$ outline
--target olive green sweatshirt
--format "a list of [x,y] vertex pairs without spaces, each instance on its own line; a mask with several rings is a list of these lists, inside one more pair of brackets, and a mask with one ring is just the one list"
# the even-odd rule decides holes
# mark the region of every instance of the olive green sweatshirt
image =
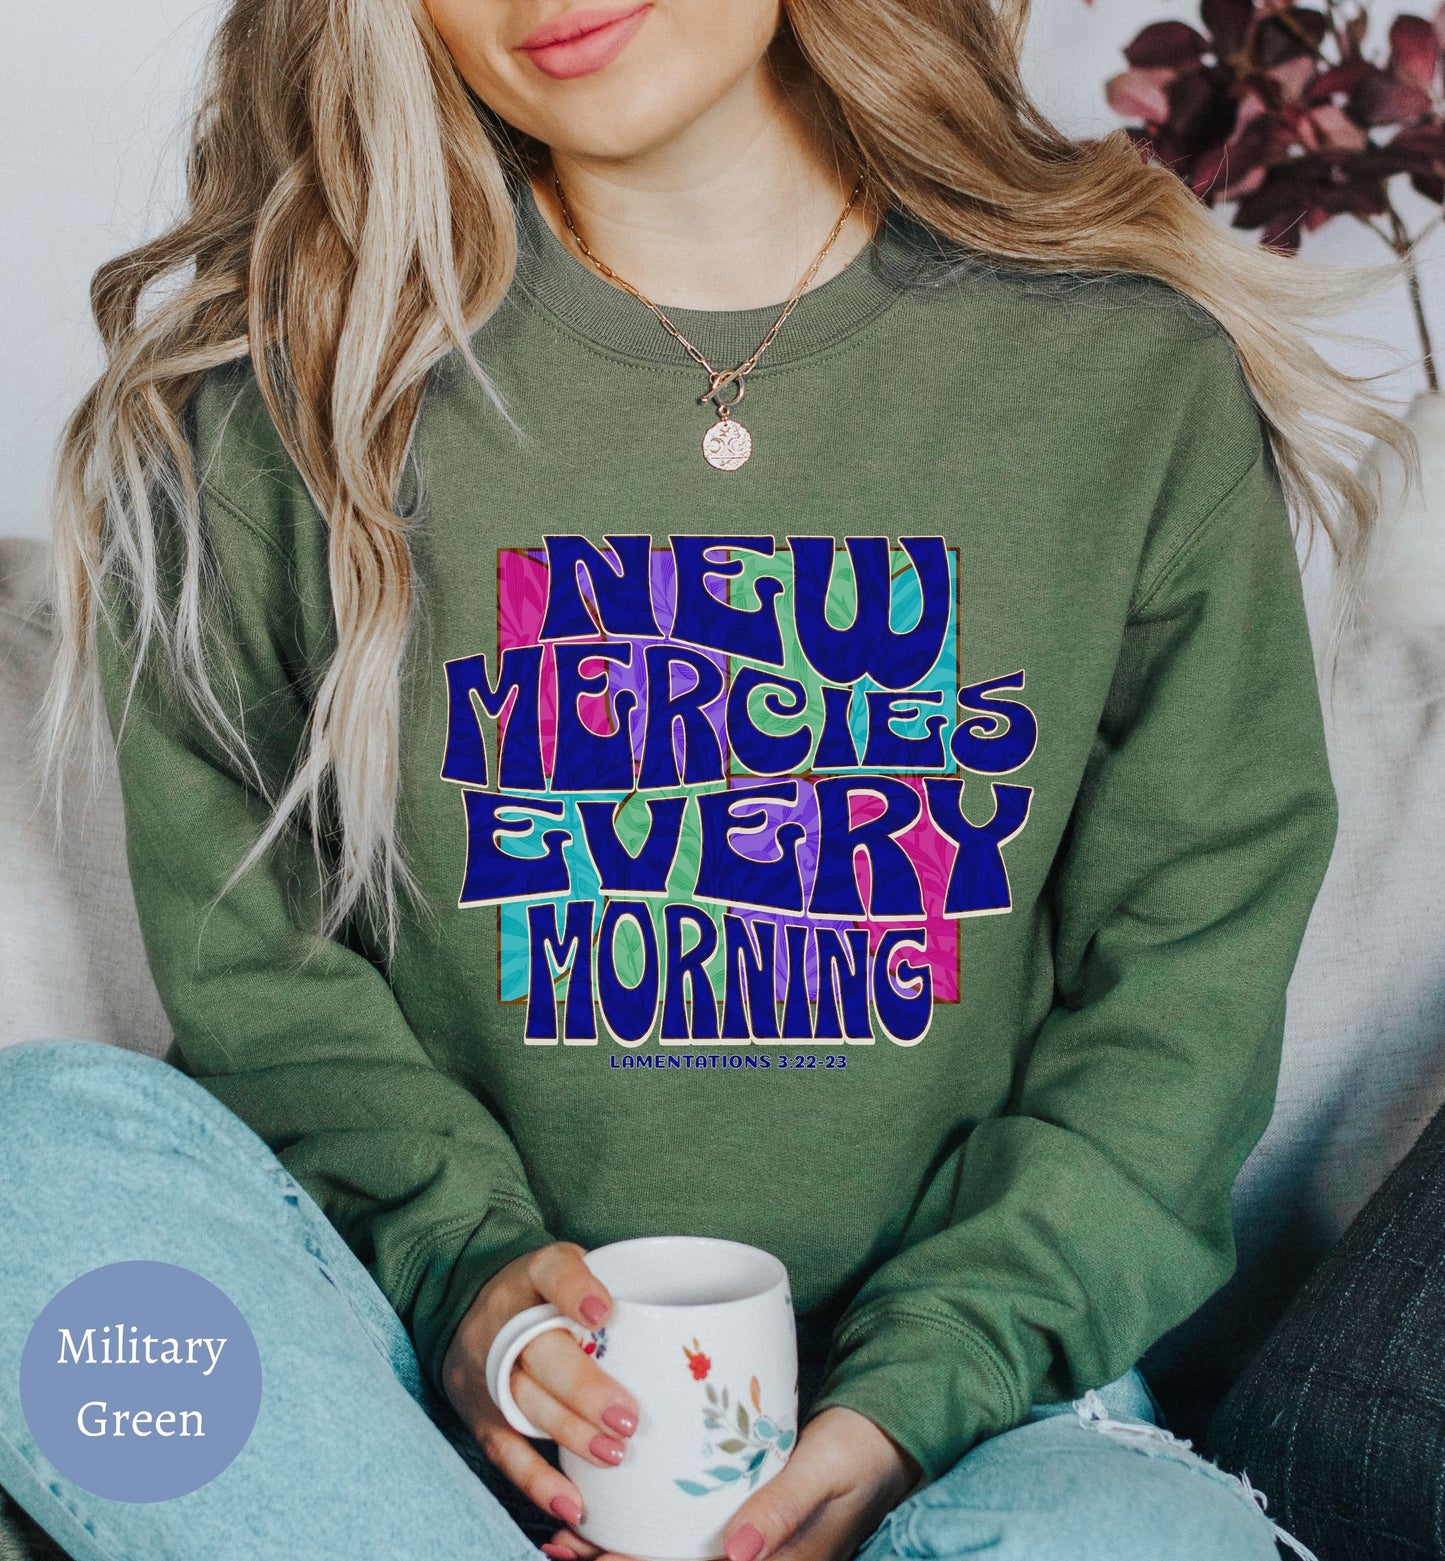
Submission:
[[[158,670],[142,678],[117,742],[131,872],[148,955],[176,1039],[169,1055],[260,1134],[335,1223],[407,1325],[432,1384],[458,1319],[501,1265],[554,1239],[592,1246],[646,1233],[705,1233],[761,1245],[786,1262],[800,1324],[802,1417],[842,1404],[876,1421],[936,1478],[978,1440],[1122,1373],[1231,1274],[1230,1186],[1273,1108],[1288,977],[1332,846],[1336,813],[1297,564],[1277,467],[1230,339],[1203,310],[1159,281],[1120,275],[1038,275],[948,246],[897,212],[848,268],[801,298],[732,414],[752,432],[752,458],[728,471],[703,459],[706,378],[642,304],[571,257],[521,187],[516,282],[473,341],[495,398],[454,353],[432,371],[401,495],[418,586],[401,696],[398,846],[419,887],[391,956],[360,916],[335,940],[315,936],[317,869],[309,844],[290,838],[214,903],[292,769],[334,640],[325,528],[242,363],[211,373],[188,409],[217,594],[205,617],[227,706],[242,719],[260,774],[235,766]],[[713,364],[734,365],[757,345],[777,310],[670,312]],[[101,649],[112,727],[119,726],[130,663],[108,632]]]

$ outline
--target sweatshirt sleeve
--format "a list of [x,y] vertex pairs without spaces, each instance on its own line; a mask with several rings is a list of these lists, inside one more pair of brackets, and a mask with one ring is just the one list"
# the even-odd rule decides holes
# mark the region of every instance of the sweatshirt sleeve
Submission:
[[926,1485],[982,1439],[1024,1422],[1033,1402],[1060,1402],[1122,1375],[1155,1340],[1201,1305],[1234,1270],[1230,1187],[1274,1109],[1288,979],[1334,843],[1336,815],[1315,671],[1287,505],[1261,422],[1258,455],[1137,591],[1109,693],[1050,880],[1055,930],[1054,1003],[1016,1076],[1007,1113],[977,1123],[966,1143],[946,1224],[877,1267],[838,1319],[810,1417],[835,1404],[871,1418],[919,1461]]
[[[406,1324],[433,1387],[454,1328],[485,1281],[508,1261],[552,1241],[509,1135],[479,1098],[434,1066],[377,965],[349,938],[323,939],[313,932],[319,879],[310,841],[295,830],[220,900],[217,894],[269,816],[260,797],[150,663],[126,709],[132,663],[124,648],[131,615],[118,593],[107,593],[116,624],[99,632],[102,689],[117,748],[129,867],[147,958],[175,1037],[166,1059],[194,1077],[263,1139],[336,1227]],[[307,710],[293,563],[273,538],[218,494],[202,488],[203,531],[225,604],[209,615],[223,700],[240,720],[277,795],[300,750]]]

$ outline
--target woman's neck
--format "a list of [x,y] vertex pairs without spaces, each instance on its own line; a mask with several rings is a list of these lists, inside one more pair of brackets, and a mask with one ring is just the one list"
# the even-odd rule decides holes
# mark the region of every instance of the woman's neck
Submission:
[[[555,147],[551,155],[577,228],[598,258],[661,307],[737,310],[780,304],[791,296],[838,220],[858,171],[838,167],[765,62],[701,117],[662,144],[623,159],[576,155]],[[873,236],[876,218],[860,200],[811,282],[815,288],[845,268]],[[566,228],[552,184],[552,167],[543,168],[532,181],[540,211],[561,242],[584,264],[589,263]]]

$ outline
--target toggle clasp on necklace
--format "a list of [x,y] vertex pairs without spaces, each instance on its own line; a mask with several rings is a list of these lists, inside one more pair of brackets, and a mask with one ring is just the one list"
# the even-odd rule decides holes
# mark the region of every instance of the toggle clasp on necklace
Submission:
[[[697,398],[699,403],[710,402],[714,405],[719,417],[726,418],[731,408],[735,407],[743,398],[746,390],[746,379],[737,367],[726,371],[716,371],[711,374],[709,390]],[[734,388],[734,393],[729,399],[723,400],[721,393],[730,383]]]

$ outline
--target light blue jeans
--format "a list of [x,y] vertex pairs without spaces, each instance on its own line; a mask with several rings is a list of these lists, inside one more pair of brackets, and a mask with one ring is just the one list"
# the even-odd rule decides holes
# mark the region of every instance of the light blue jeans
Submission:
[[[196,1082],[162,1061],[89,1041],[30,1041],[0,1053],[0,1484],[78,1561],[412,1561],[541,1561],[534,1541],[561,1526],[512,1489],[424,1385],[405,1329],[362,1264],[259,1137]],[[32,1323],[48,1300],[77,1275],[106,1263],[140,1258],[175,1263],[205,1275],[232,1299],[255,1333],[265,1374],[262,1410],[243,1453],[212,1482],[179,1499],[138,1505],[95,1497],[65,1479],[37,1450],[19,1409],[19,1356]],[[1143,1377],[1134,1371],[1075,1403],[1036,1407],[1027,1423],[977,1445],[948,1472],[897,1506],[860,1550],[860,1561],[932,1561],[985,1553],[994,1561],[1269,1561],[1277,1555],[1272,1525],[1245,1487],[1168,1436]]]

